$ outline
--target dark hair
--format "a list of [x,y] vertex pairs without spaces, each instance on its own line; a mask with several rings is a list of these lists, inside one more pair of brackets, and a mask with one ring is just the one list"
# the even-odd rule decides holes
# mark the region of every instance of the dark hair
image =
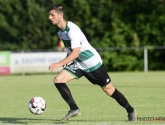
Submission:
[[64,6],[61,4],[56,4],[52,5],[49,9],[49,11],[54,10],[58,11],[56,12],[60,12],[64,13]]

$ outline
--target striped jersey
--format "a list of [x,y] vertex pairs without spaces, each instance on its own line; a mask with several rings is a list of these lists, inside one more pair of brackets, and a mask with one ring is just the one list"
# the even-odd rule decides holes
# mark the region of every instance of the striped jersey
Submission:
[[72,51],[72,48],[75,48],[80,47],[79,56],[79,57],[74,60],[74,62],[76,66],[77,67],[85,72],[90,72],[95,70],[99,68],[102,64],[102,60],[100,56],[96,50],[90,45],[87,39],[84,34],[79,27],[75,24],[69,21],[68,20],[66,26],[64,30],[59,29],[58,34],[60,38],[63,42],[65,46],[67,52],[69,55]]

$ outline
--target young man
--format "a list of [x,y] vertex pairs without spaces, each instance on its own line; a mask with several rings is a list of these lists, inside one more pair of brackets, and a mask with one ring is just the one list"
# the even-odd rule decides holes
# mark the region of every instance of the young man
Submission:
[[49,8],[49,19],[53,25],[57,25],[59,29],[58,34],[61,40],[63,41],[66,48],[67,53],[67,57],[59,62],[55,63],[53,63],[49,66],[49,70],[52,71],[56,69],[65,65],[66,65],[60,73],[54,78],[54,82],[55,86],[58,90],[62,97],[70,107],[69,113],[60,120],[64,121],[68,120],[73,117],[81,115],[80,109],[79,108],[76,104],[66,83],[73,79],[78,79],[83,76],[85,76],[91,83],[99,85],[105,93],[109,96],[113,98],[124,108],[125,108],[128,114],[128,121],[135,121],[136,119],[135,111],[134,109],[129,103],[122,93],[121,93],[113,86],[110,78],[104,66],[101,58],[97,51],[91,46],[83,33],[78,26],[71,22],[64,19],[64,9],[63,5],[59,4],[55,4]]

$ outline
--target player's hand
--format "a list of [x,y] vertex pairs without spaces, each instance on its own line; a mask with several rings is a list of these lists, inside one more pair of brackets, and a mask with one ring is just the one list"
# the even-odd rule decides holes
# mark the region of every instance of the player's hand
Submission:
[[72,62],[74,61],[70,62],[67,64],[63,65],[63,69],[64,68],[69,65],[75,62]]
[[57,63],[51,63],[53,64],[49,65],[49,70],[52,71],[59,68],[61,66]]

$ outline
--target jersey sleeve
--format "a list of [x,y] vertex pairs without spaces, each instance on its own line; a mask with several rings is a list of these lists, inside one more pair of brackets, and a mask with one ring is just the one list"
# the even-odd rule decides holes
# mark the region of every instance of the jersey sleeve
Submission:
[[80,38],[81,33],[79,29],[76,27],[77,28],[73,27],[75,28],[71,28],[68,35],[69,35],[69,36],[71,43],[71,48],[75,48],[80,47],[81,37]]

